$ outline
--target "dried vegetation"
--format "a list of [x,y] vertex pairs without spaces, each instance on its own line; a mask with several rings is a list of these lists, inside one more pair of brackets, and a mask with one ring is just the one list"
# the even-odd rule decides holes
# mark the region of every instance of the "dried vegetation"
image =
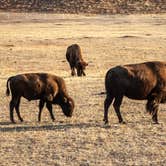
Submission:
[[[113,165],[166,165],[166,105],[161,105],[159,115],[160,125],[153,125],[151,122],[151,116],[145,113],[145,101],[137,101],[124,98],[121,110],[127,125],[120,125],[114,112],[111,106],[109,116],[110,124],[104,127],[103,120],[103,106],[104,96],[95,95],[104,90],[104,77],[106,72],[110,67],[121,64],[132,63],[154,60],[166,60],[166,14],[150,15],[87,16],[81,15],[30,14],[4,13],[0,13],[0,112],[0,141],[1,145],[0,150],[0,162],[2,166],[11,165],[15,165],[19,166],[26,165],[54,165],[58,166],[69,165],[94,166]],[[21,103],[21,114],[25,121],[14,125],[9,122],[9,114],[8,105],[10,98],[5,97],[6,81],[9,76],[26,72],[38,72],[40,71],[53,73],[63,77],[65,80],[70,94],[75,100],[76,106],[74,116],[70,119],[64,117],[59,107],[54,106],[54,114],[56,114],[56,121],[52,124],[47,109],[43,111],[41,124],[37,122],[38,101],[29,102],[23,99]],[[86,73],[87,77],[71,77],[69,66],[65,59],[66,47],[76,42],[81,46],[84,59],[89,62]]]

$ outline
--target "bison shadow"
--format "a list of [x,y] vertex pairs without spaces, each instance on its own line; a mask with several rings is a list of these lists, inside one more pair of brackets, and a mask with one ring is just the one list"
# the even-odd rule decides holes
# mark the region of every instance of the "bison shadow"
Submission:
[[[55,130],[53,131],[63,130],[67,130],[72,128],[76,128],[80,129],[85,128],[98,127],[103,128],[107,128],[108,126],[106,127],[102,124],[85,123],[78,123],[80,124],[76,123],[78,124],[59,124],[55,125],[51,124],[46,125],[34,126],[17,126],[17,123],[15,126],[9,127],[10,126],[6,127],[7,126],[3,127],[0,127],[0,132],[21,132],[25,131],[23,132],[30,131],[50,131]],[[5,125],[9,125],[13,123],[9,122],[0,122],[0,126]]]

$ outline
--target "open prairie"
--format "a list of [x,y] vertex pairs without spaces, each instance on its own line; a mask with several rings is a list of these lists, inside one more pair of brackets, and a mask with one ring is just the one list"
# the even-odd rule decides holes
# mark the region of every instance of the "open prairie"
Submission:
[[[159,118],[160,125],[152,125],[151,117],[145,110],[145,101],[137,101],[124,98],[121,108],[122,115],[127,123],[126,125],[120,125],[112,106],[109,108],[109,125],[105,126],[103,122],[103,104],[105,96],[95,95],[104,91],[104,79],[106,71],[110,68],[116,65],[156,60],[166,61],[166,14],[150,15],[114,15],[110,16],[90,15],[75,15],[27,13],[0,13],[0,119],[0,165],[5,166],[16,166],[31,165],[42,166],[46,165],[65,166],[98,166],[141,165],[166,165],[166,104],[160,105]],[[5,97],[6,85],[6,81],[10,76],[28,72],[46,72],[55,74],[63,77],[66,82],[67,88],[70,95],[75,101],[75,110],[72,118],[66,118],[59,107],[55,106],[53,107],[56,120],[53,123],[46,108],[43,110],[41,123],[37,123],[38,107],[38,101],[28,101],[22,98],[20,109],[24,122],[19,122],[15,113],[16,124],[10,123],[9,116],[9,106],[10,97]],[[70,69],[65,57],[66,48],[72,43],[77,43],[81,46],[83,57],[89,64],[86,71],[87,77],[70,77]]]

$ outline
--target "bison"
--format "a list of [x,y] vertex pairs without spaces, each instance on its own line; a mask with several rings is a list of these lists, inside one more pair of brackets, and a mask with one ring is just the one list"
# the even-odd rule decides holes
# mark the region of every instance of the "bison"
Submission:
[[152,116],[152,119],[154,123],[158,123],[158,117],[157,115],[159,107],[159,104],[162,103],[166,102],[166,62],[153,61],[155,62],[147,62],[136,64],[130,64],[121,66],[117,66],[113,68],[112,68],[106,73],[105,80],[106,98],[104,102],[104,119],[103,119],[106,125],[108,122],[108,109],[114,99],[113,106],[119,120],[119,123],[125,123],[122,117],[120,112],[120,108],[122,101],[123,97],[125,96],[131,99],[140,100],[147,100],[146,109]]
[[[65,84],[64,80],[60,77],[53,75],[45,73],[28,73],[26,74],[22,74],[10,77],[7,81],[6,87],[7,87],[6,91],[6,95],[9,96],[11,90],[11,100],[9,106],[10,104],[10,118],[11,122],[15,123],[13,115],[13,111],[15,107],[15,109],[18,117],[22,123],[23,119],[20,115],[19,106],[21,97],[23,97],[30,101],[33,100],[40,100],[39,104],[39,108],[38,121],[42,120],[41,119],[41,116],[42,110],[46,102],[46,106],[48,110],[53,121],[55,120],[52,110],[52,104],[56,104],[60,106],[61,107],[63,112],[67,117],[71,117],[74,109],[74,102],[72,98],[68,95]],[[10,84],[10,88],[9,90],[9,86]]]
[[73,44],[71,45],[67,48],[66,54],[66,58],[69,63],[71,70],[71,75],[74,76],[76,75],[75,69],[76,67],[77,72],[77,76],[83,76],[81,75],[85,76],[86,75],[84,71],[86,67],[89,64],[85,62],[82,57],[81,50],[80,46],[77,44]]

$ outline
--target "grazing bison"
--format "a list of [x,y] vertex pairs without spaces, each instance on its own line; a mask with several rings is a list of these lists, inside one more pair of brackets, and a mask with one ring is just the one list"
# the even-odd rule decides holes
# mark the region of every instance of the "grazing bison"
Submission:
[[162,103],[166,102],[166,63],[164,62],[159,62],[155,61],[157,62],[148,62],[137,64],[132,64],[121,66],[117,66],[113,68],[110,69],[106,74],[105,78],[106,98],[104,102],[104,118],[105,124],[108,123],[108,109],[113,100],[114,100],[113,105],[114,108],[120,123],[124,123],[123,119],[120,112],[120,106],[122,102],[123,96],[126,96],[131,99],[140,100],[147,100],[146,109],[151,115],[152,113],[152,119],[154,123],[158,123],[158,119],[157,115],[160,102],[161,103]]
[[86,67],[89,64],[85,62],[82,57],[81,50],[80,46],[77,44],[73,44],[67,48],[66,54],[66,58],[70,65],[71,70],[71,74],[72,76],[76,75],[75,71],[75,67],[77,71],[77,76],[83,76],[81,75],[85,76],[86,75],[84,71]]
[[[52,104],[56,104],[60,106],[61,107],[63,112],[67,117],[71,117],[74,107],[74,102],[72,98],[68,96],[64,80],[60,77],[45,73],[30,73],[26,74],[22,74],[11,77],[7,80],[7,85],[6,95],[9,96],[11,90],[12,97],[10,103],[10,121],[14,123],[13,113],[14,107],[20,121],[23,121],[22,117],[20,116],[19,107],[21,97],[23,97],[30,101],[31,100],[40,100],[39,105],[39,110],[38,121],[40,121],[41,117],[41,113],[43,108],[46,102],[46,106],[49,111],[51,117],[54,122],[54,118],[55,120],[52,110]],[[10,91],[9,88],[9,84],[10,86]]]

